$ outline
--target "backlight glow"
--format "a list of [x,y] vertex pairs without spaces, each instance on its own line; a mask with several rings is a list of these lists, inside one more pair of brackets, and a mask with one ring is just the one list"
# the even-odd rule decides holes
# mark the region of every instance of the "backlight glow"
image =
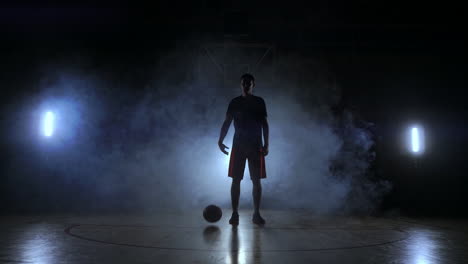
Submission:
[[43,125],[42,123],[43,128],[43,132],[44,136],[49,137],[50,137],[53,135],[55,127],[55,115],[53,112],[49,111],[45,113],[43,119]]
[[411,131],[411,139],[412,151],[416,153],[418,153],[420,150],[420,133],[417,127],[413,127]]

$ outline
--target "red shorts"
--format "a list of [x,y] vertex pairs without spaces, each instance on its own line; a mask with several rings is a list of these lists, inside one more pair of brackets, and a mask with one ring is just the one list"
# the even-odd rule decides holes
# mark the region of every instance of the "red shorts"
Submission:
[[229,167],[228,176],[234,178],[238,178],[243,179],[243,175],[244,173],[246,160],[248,160],[249,170],[251,179],[266,178],[265,162],[265,158],[262,152],[261,147],[257,148],[248,148],[240,146],[234,146],[231,152]]

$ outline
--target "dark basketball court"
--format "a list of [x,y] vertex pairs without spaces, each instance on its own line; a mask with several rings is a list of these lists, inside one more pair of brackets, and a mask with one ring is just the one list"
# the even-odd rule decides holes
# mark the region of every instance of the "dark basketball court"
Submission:
[[0,263],[221,263],[225,264],[274,263],[341,263],[418,264],[467,263],[468,241],[467,209],[468,195],[466,82],[467,62],[463,7],[443,2],[435,3],[324,0],[300,2],[199,0],[185,3],[180,1],[153,1],[151,5],[135,7],[120,0],[108,7],[78,3],[46,5],[1,4],[0,13]]
[[370,217],[318,217],[311,213],[267,210],[264,214],[270,222],[266,227],[253,226],[246,217],[241,217],[239,228],[231,228],[225,217],[213,226],[201,221],[199,213],[181,213],[171,212],[142,216],[115,215],[103,216],[38,216],[6,217],[2,218],[1,261],[7,263],[84,263],[92,262],[107,263],[282,263],[290,262],[297,263],[465,263],[468,239],[466,221],[441,219],[388,218]]

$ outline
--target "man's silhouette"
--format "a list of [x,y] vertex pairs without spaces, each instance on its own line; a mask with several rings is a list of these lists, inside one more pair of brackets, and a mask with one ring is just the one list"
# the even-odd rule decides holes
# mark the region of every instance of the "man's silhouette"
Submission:
[[[267,120],[267,113],[264,100],[260,97],[253,95],[252,91],[255,85],[255,78],[250,74],[244,74],[241,78],[241,83],[242,95],[231,100],[226,114],[226,118],[222,126],[218,143],[220,150],[228,156],[227,147],[222,143],[229,129],[232,120],[234,120],[235,131],[230,159],[228,176],[232,178],[231,193],[231,197],[233,213],[229,223],[232,225],[238,225],[239,220],[238,207],[240,192],[240,183],[243,178],[246,160],[248,161],[250,175],[253,185],[253,190],[254,212],[252,220],[255,224],[264,225],[265,221],[261,216],[259,210],[262,190],[261,185],[261,179],[266,178],[265,163],[264,156],[268,155],[269,135],[269,128]],[[263,145],[262,142],[262,130],[263,132]]]

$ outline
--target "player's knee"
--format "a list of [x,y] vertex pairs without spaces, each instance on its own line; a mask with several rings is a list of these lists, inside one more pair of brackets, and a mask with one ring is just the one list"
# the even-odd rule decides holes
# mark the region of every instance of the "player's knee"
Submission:
[[252,179],[253,187],[253,188],[257,189],[261,189],[261,183],[260,179]]
[[240,185],[241,179],[239,178],[233,178],[232,181],[232,185],[236,185],[234,186]]

